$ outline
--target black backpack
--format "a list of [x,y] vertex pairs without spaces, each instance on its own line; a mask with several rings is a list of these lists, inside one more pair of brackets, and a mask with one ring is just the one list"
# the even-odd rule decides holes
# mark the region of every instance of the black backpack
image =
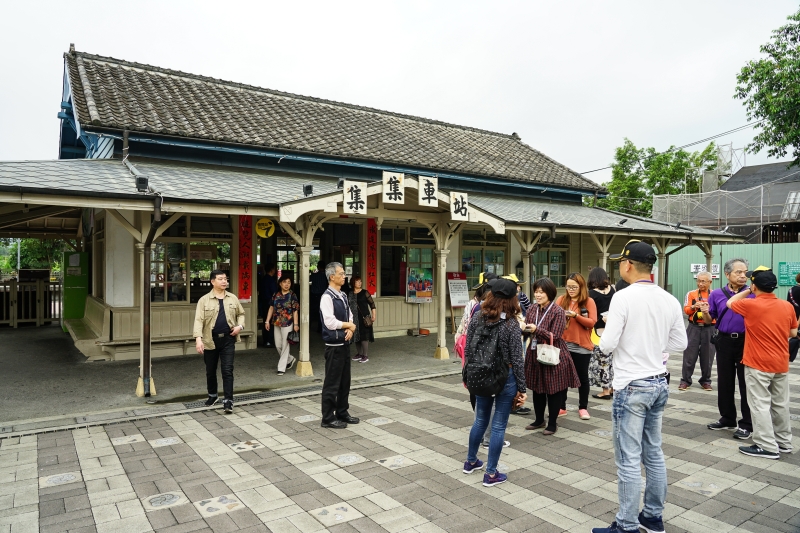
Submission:
[[494,396],[503,391],[508,378],[509,368],[500,351],[499,342],[501,324],[505,319],[492,323],[487,323],[483,318],[480,311],[470,320],[465,357],[466,361],[462,370],[462,379],[469,392],[477,396]]

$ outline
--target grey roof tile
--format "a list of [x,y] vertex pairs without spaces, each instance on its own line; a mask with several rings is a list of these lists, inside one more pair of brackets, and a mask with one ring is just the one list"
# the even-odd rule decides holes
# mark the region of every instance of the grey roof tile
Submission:
[[65,54],[68,75],[73,92],[73,106],[78,120],[85,125],[250,145],[265,148],[411,167],[434,172],[474,175],[589,191],[603,190],[600,186],[520,141],[518,137],[416,117],[244,85],[111,58],[74,52]]

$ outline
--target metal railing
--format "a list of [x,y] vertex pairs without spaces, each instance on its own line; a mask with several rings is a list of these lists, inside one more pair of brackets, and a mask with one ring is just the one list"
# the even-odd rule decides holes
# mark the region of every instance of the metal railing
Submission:
[[31,323],[40,326],[53,321],[60,320],[62,311],[62,286],[60,282],[54,282],[43,280],[32,282],[18,282],[14,280],[0,281],[0,324],[6,324],[14,328],[23,323]]

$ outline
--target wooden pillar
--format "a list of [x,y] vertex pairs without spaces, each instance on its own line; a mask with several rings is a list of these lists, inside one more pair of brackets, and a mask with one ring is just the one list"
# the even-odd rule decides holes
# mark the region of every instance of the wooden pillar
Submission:
[[313,376],[313,370],[310,361],[310,351],[309,347],[310,335],[309,311],[310,299],[309,290],[310,282],[309,261],[313,246],[296,246],[295,251],[298,259],[299,271],[299,281],[301,289],[300,294],[300,337],[299,360],[297,364],[296,371],[297,375],[303,377]]
[[447,283],[446,278],[447,256],[450,250],[445,248],[435,250],[437,269],[437,283],[439,287],[438,302],[438,319],[437,346],[434,358],[439,359],[449,359],[449,352],[446,342],[446,317]]

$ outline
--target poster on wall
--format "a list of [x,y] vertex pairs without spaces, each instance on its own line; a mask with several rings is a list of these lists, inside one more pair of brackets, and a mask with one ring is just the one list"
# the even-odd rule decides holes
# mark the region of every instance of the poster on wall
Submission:
[[470,299],[466,273],[462,272],[446,272],[451,307],[456,308],[465,307],[468,303]]
[[241,303],[250,303],[252,296],[252,282],[253,278],[252,271],[252,242],[253,220],[253,216],[239,216],[239,251],[238,274],[238,298]]
[[366,253],[366,274],[365,278],[366,282],[365,287],[368,292],[374,297],[377,290],[377,267],[378,233],[376,219],[368,219],[367,224]]
[[433,278],[433,272],[432,268],[426,268],[410,267],[407,269],[406,288],[406,301],[409,303],[431,303],[432,301],[434,283]]

